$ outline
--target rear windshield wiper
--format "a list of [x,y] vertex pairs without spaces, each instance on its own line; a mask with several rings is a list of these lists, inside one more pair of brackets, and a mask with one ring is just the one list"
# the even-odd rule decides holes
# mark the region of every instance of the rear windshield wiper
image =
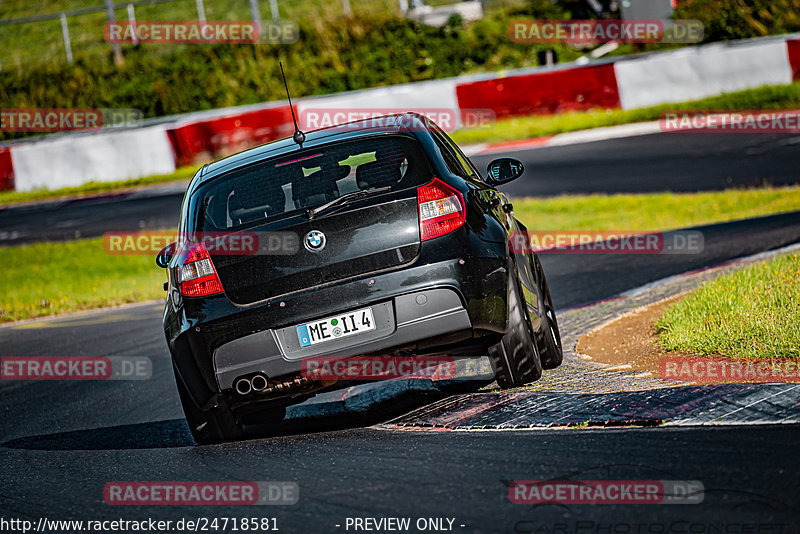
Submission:
[[312,209],[310,209],[305,213],[310,220],[317,215],[333,207],[379,193],[388,191],[392,189],[390,185],[385,187],[356,191],[348,193],[326,203]]

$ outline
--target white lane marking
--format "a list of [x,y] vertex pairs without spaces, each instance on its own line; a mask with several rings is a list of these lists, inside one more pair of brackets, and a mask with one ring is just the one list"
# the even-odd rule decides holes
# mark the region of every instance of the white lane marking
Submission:
[[735,410],[719,416],[713,420],[718,422],[718,420],[731,415],[740,411],[751,407],[759,403],[763,402],[780,395],[787,393],[800,387],[800,385],[795,385],[795,386],[785,390],[780,391],[774,394],[764,398],[760,399],[749,404],[741,407]]

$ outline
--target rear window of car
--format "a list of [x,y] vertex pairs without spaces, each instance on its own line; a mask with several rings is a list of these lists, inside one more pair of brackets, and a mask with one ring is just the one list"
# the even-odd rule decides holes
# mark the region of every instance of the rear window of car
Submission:
[[315,147],[264,161],[234,170],[200,187],[193,195],[190,205],[190,220],[188,226],[196,231],[234,230],[253,226],[319,206],[351,192],[387,187],[397,190],[423,185],[433,178],[423,150],[414,138],[395,135],[362,138]]

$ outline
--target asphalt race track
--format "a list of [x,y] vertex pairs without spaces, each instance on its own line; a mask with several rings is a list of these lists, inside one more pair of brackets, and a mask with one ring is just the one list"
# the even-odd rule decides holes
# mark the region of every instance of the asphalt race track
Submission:
[[[633,524],[649,523],[654,532],[681,532],[685,522],[735,529],[759,523],[763,532],[795,532],[798,490],[796,444],[800,434],[796,426],[751,426],[478,432],[427,432],[391,431],[347,425],[307,427],[289,435],[202,448],[194,446],[181,416],[167,354],[159,331],[159,306],[149,305],[0,329],[0,338],[7,353],[59,355],[148,355],[154,363],[152,380],[129,382],[23,382],[3,384],[0,491],[0,508],[6,517],[66,519],[239,517],[243,516],[276,517],[282,532],[339,532],[347,517],[411,516],[456,518],[457,532],[587,532],[613,524],[624,533]],[[292,507],[110,507],[103,502],[103,486],[110,481],[163,480],[232,480],[296,481],[300,488],[300,502]],[[690,505],[519,505],[508,502],[507,481],[545,479],[700,480],[706,489],[703,503]],[[386,418],[399,415],[398,405],[383,406]]]
[[[504,190],[512,196],[632,192],[637,193],[665,191],[690,192],[766,184],[787,185],[798,183],[797,169],[800,165],[800,136],[788,134],[717,134],[680,132],[653,134],[573,145],[544,147],[532,150],[510,151],[507,156],[519,158],[526,167],[525,179],[508,184]],[[496,155],[471,158],[481,171]]]
[[142,193],[118,193],[79,199],[66,199],[0,209],[0,242],[3,246],[42,241],[55,241],[102,236],[105,232],[116,231],[159,230],[177,227],[180,205],[186,186],[181,184],[159,187]]
[[[369,419],[323,421],[290,429],[282,436],[207,447],[195,447],[183,420],[160,322],[161,305],[146,304],[0,328],[1,355],[146,356],[154,363],[150,381],[3,382],[0,386],[3,425],[0,434],[0,507],[3,517],[65,519],[189,519],[223,517],[272,517],[283,533],[346,532],[347,517],[453,518],[452,531],[470,533],[702,533],[729,534],[798,532],[800,509],[797,446],[800,430],[796,425],[584,429],[453,432],[400,431],[371,427],[432,399],[424,394],[376,406]],[[790,136],[745,136],[696,134],[675,145],[676,134],[662,135],[518,152],[532,174],[538,165],[540,177],[521,183],[529,194],[569,192],[715,189],[728,185],[726,174],[737,186],[771,179],[775,184],[796,182],[800,154]],[[541,255],[557,308],[562,309],[610,297],[657,279],[800,241],[800,212],[702,227],[706,247],[699,254],[623,255]],[[109,506],[103,500],[103,486],[110,481],[295,481],[300,489],[299,502],[291,507]],[[546,479],[687,480],[703,482],[705,499],[699,504],[522,505],[509,502],[509,481]],[[85,236],[132,229],[175,219],[179,197],[162,195],[102,203],[62,203],[45,213],[33,209],[15,214],[0,210],[0,228],[31,231],[21,241],[60,236],[44,231],[49,217],[71,222]],[[598,161],[597,172],[589,170],[588,161]]]
[[[508,156],[519,158],[525,164],[526,173],[522,178],[503,187],[508,194],[516,196],[573,193],[604,193],[717,190],[728,187],[751,186],[764,184],[789,185],[800,182],[800,136],[787,134],[753,134],[663,133],[571,145],[509,151]],[[110,195],[99,198],[60,200],[38,205],[0,209],[0,246],[45,240],[57,240],[99,236],[111,231],[130,231],[171,228],[175,226],[184,187],[170,185],[143,192]],[[472,157],[480,171],[498,155]]]

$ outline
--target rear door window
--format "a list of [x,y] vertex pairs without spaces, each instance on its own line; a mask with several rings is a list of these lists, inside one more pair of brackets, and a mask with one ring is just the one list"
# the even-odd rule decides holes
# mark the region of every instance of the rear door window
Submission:
[[423,150],[415,139],[406,136],[384,135],[363,138],[311,148],[234,170],[200,187],[193,195],[190,227],[197,231],[212,231],[244,228],[313,208],[352,192],[387,187],[396,190],[424,185],[433,178]]
[[441,137],[434,132],[432,136],[437,147],[449,171],[454,174],[465,178],[468,177],[463,168],[459,163],[455,156]]
[[[479,173],[460,149],[440,128],[434,127],[434,138],[439,146],[441,151],[447,162],[448,167],[456,174],[465,178],[481,179]],[[448,155],[444,156],[447,151]]]

